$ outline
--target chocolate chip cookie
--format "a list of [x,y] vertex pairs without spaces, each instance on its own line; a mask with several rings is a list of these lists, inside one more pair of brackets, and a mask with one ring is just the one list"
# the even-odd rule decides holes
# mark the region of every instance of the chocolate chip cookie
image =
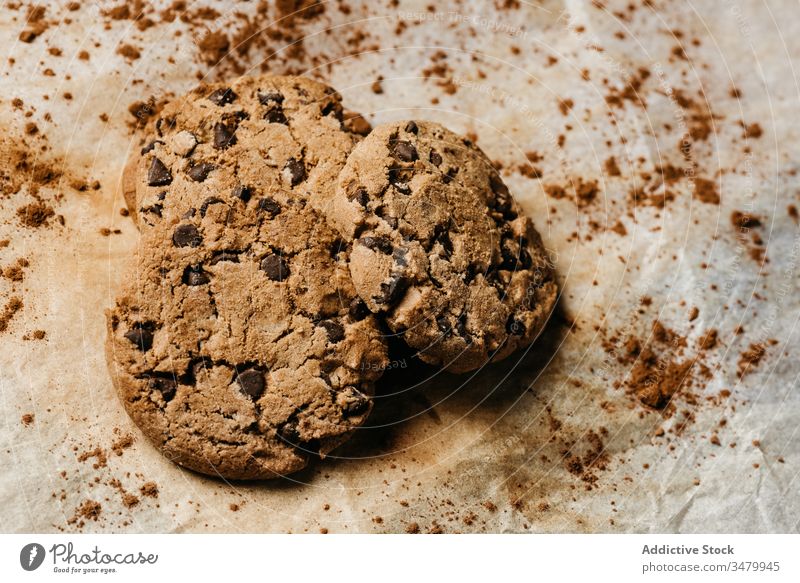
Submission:
[[490,360],[499,360],[536,339],[556,302],[557,288],[539,234],[516,202],[484,153],[471,142],[434,123],[409,121],[378,126],[353,151],[338,178],[335,196],[323,211],[346,239],[354,239],[349,265],[356,290],[370,312],[382,315],[392,330],[418,351],[421,360],[459,373],[479,368]]
[[200,86],[188,94],[171,101],[148,126],[147,137],[131,158],[122,176],[122,189],[128,208],[135,220],[150,224],[161,213],[163,192],[187,186],[214,184],[217,174],[213,171],[226,160],[236,159],[242,188],[239,196],[249,198],[248,183],[261,179],[269,188],[287,190],[306,200],[312,195],[316,206],[327,204],[334,191],[332,186],[350,151],[369,127],[363,118],[344,111],[339,94],[330,87],[305,78],[282,76],[241,77],[230,83]]
[[141,154],[131,175],[142,232],[139,247],[113,308],[108,312],[107,357],[115,385],[127,411],[146,436],[171,460],[203,473],[238,479],[271,478],[303,469],[311,457],[326,455],[365,421],[372,407],[373,383],[385,368],[386,347],[375,320],[356,295],[348,269],[349,247],[308,202],[308,192],[333,191],[333,181],[356,139],[339,124],[336,94],[318,83],[292,78],[256,78],[197,90],[178,106],[163,112],[153,140]]

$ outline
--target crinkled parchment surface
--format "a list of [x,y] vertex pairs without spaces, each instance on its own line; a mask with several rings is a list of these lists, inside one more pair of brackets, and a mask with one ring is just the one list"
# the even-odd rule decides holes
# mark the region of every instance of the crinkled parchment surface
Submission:
[[[116,184],[128,152],[139,144],[128,108],[134,101],[186,91],[204,76],[215,80],[232,72],[203,61],[201,41],[209,32],[233,30],[257,3],[215,3],[220,15],[197,27],[155,18],[148,29],[129,19],[109,20],[94,4],[75,11],[48,6],[49,27],[29,44],[17,40],[25,25],[25,9],[0,11],[0,115],[5,183],[18,172],[6,155],[18,144],[49,145],[41,160],[56,160],[64,175],[38,192],[65,220],[34,229],[21,224],[16,209],[33,201],[27,182],[0,203],[0,269],[27,257],[23,282],[0,279],[3,308],[14,295],[25,303],[0,335],[1,446],[0,529],[6,532],[77,530],[88,532],[430,532],[796,532],[800,523],[800,401],[797,344],[799,227],[788,206],[800,203],[798,137],[800,25],[791,2],[680,0],[586,2],[509,2],[437,3],[432,13],[427,2],[350,2],[348,12],[327,1],[324,14],[299,22],[305,53],[287,62],[280,37],[235,56],[246,71],[296,71],[322,79],[340,89],[347,107],[364,113],[373,123],[404,118],[431,119],[476,136],[480,146],[504,167],[508,185],[539,228],[556,264],[562,294],[558,315],[532,350],[464,377],[414,370],[404,359],[384,378],[372,424],[330,458],[295,476],[275,482],[227,483],[185,471],[160,456],[137,431],[116,399],[103,358],[104,309],[111,304],[125,258],[137,249],[137,230],[118,210],[124,205]],[[698,338],[709,329],[719,330],[718,346],[701,354],[707,373],[698,376],[691,401],[678,397],[673,415],[645,408],[624,387],[634,364],[609,357],[609,345],[631,335],[647,336],[656,318],[686,341],[685,358],[695,357]],[[652,177],[668,164],[713,182],[721,203],[704,202],[683,178],[658,187]],[[752,257],[751,233],[739,233],[730,220],[734,210],[756,214],[765,264]],[[598,181],[593,199],[583,202],[546,195],[547,185],[579,182]],[[739,377],[740,355],[753,344],[767,346],[761,361]],[[632,195],[640,185],[667,203],[632,206]],[[87,499],[100,503],[100,516],[72,519]],[[99,181],[100,189],[75,190],[70,177]],[[136,441],[117,455],[110,446],[129,433]],[[139,493],[146,482],[158,484],[158,498]],[[139,49],[139,59],[116,52],[125,43]],[[80,455],[100,447],[108,459]],[[616,159],[620,173],[608,171],[608,158]],[[45,330],[45,339],[30,339],[34,330]],[[688,131],[691,153],[680,146]],[[745,132],[740,120],[762,130]],[[24,133],[32,120],[40,133]]]

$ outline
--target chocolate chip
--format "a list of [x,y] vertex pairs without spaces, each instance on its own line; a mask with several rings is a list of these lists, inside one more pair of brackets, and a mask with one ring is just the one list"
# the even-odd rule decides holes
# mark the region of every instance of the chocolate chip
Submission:
[[202,238],[196,226],[192,224],[181,224],[174,230],[172,238],[173,244],[178,247],[198,247],[202,242]]
[[403,162],[412,162],[418,159],[417,150],[409,141],[396,141],[392,150],[393,156],[397,159]]
[[222,89],[217,89],[206,98],[218,106],[223,106],[231,103],[237,99],[237,95],[229,88]]
[[206,180],[211,171],[215,169],[214,165],[206,162],[202,162],[191,166],[187,173],[190,178],[196,182],[202,182]]
[[171,118],[159,118],[156,122],[156,130],[159,136],[163,138],[164,129],[171,131],[176,128],[176,121],[175,116]]
[[445,175],[442,176],[442,179],[445,184],[447,184],[451,183],[453,179],[457,174],[459,170],[458,168],[451,168],[453,167],[449,168]]
[[236,379],[242,392],[246,395],[255,400],[259,398],[264,392],[266,383],[263,372],[255,368],[251,368],[238,374]]
[[502,260],[501,269],[514,270],[518,268],[527,269],[531,267],[532,261],[529,252],[524,248],[520,247],[517,242],[506,238],[501,244],[501,252]]
[[344,114],[343,106],[341,104],[338,100],[332,100],[327,103],[321,108],[321,116],[327,116],[332,114],[340,123],[343,120]]
[[416,123],[412,120],[413,121],[408,121],[405,127],[405,131],[410,133],[417,134],[419,129]]
[[286,423],[277,431],[280,438],[292,445],[298,445],[300,441],[300,435],[296,421],[291,421]]
[[210,265],[215,265],[220,262],[226,261],[230,262],[239,263],[239,255],[240,251],[219,251],[215,253],[210,262]]
[[351,389],[351,394],[349,398],[342,408],[343,414],[348,417],[360,415],[364,413],[368,410],[370,403],[370,399],[365,396],[355,389]]
[[289,276],[289,268],[285,260],[280,256],[276,254],[270,254],[261,261],[260,269],[264,271],[269,279],[276,281],[283,281]]
[[339,342],[343,339],[345,334],[344,327],[340,324],[331,320],[326,320],[319,323],[319,325],[325,329],[327,333],[329,340],[334,344]]
[[258,93],[258,99],[261,105],[268,105],[274,103],[280,104],[284,101],[284,96],[277,92],[272,91],[265,94]]
[[378,303],[384,305],[393,305],[402,298],[408,288],[410,283],[408,279],[402,276],[395,276],[387,283],[381,283],[381,289],[382,295],[374,300]]
[[259,199],[258,208],[259,210],[267,213],[271,218],[281,213],[282,208],[281,205],[271,197]]
[[153,335],[152,324],[146,323],[142,324],[138,324],[133,328],[124,334],[124,337],[136,346],[140,351],[145,352],[151,348],[153,343]]
[[140,154],[143,155],[155,149],[156,144],[164,144],[164,142],[159,140],[153,140],[148,144],[140,150]]
[[238,185],[233,188],[232,195],[237,198],[241,199],[243,202],[247,203],[250,199],[253,193],[253,189],[251,187],[242,185]]
[[306,172],[305,167],[302,162],[291,157],[287,162],[283,170],[288,173],[291,186],[295,186],[304,180],[306,176]]
[[158,203],[147,207],[141,207],[139,212],[146,213],[150,213],[154,214],[160,218],[162,217],[163,205]]
[[148,170],[147,178],[149,186],[164,186],[169,185],[172,181],[172,175],[169,170],[158,158],[154,157]]
[[369,236],[359,239],[359,243],[371,250],[383,252],[381,253],[388,255],[392,254],[394,248],[389,238],[384,236]]
[[201,217],[204,217],[207,211],[208,207],[214,204],[224,204],[225,202],[224,200],[216,196],[212,196],[205,199],[201,205],[200,209],[200,213]]
[[352,190],[348,195],[349,200],[355,200],[359,204],[364,207],[366,207],[369,201],[369,197],[367,192],[364,187],[357,187],[352,189]]
[[411,178],[411,174],[408,169],[400,168],[390,168],[388,172],[388,178],[390,183],[402,194],[410,194],[410,187],[408,183]]
[[164,401],[169,402],[174,398],[177,388],[177,382],[172,378],[152,377],[148,379],[148,388],[151,390],[158,390],[161,394]]
[[182,278],[183,284],[190,286],[198,286],[210,283],[210,280],[207,273],[204,272],[201,264],[187,266],[185,269]]
[[490,177],[490,187],[494,194],[501,197],[509,197],[510,195],[509,190],[498,175],[494,174]]
[[471,262],[467,267],[466,271],[464,275],[464,282],[468,284],[474,280],[477,274],[481,272],[481,268],[477,265]]
[[440,154],[436,151],[432,149],[430,152],[429,157],[429,161],[434,165],[438,167],[442,164],[442,158]]
[[282,108],[280,106],[276,106],[265,113],[263,118],[269,123],[274,123],[288,125],[288,121],[284,113]]
[[355,321],[360,321],[367,317],[371,313],[365,302],[359,298],[355,298],[350,303],[348,312],[351,318]]
[[460,314],[456,321],[456,325],[455,328],[459,335],[465,339],[469,338],[469,334],[466,327],[467,315],[465,311],[464,313]]
[[330,255],[332,259],[339,259],[339,254],[345,251],[349,251],[349,244],[341,239],[337,238],[331,244],[329,248]]
[[436,318],[437,327],[444,337],[449,336],[451,332],[451,327],[449,321],[446,316],[440,316]]
[[506,328],[507,333],[518,336],[523,336],[526,332],[526,328],[524,324],[512,315],[507,319]]
[[213,147],[216,149],[226,149],[236,143],[235,128],[219,122],[217,122],[214,127],[213,134]]

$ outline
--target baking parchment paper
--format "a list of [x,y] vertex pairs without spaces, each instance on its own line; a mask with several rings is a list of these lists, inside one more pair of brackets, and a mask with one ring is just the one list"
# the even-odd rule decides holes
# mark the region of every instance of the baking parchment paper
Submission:
[[[557,268],[561,294],[558,312],[533,348],[468,376],[445,375],[401,357],[384,378],[372,423],[332,456],[297,475],[271,482],[229,483],[184,471],[159,455],[138,432],[116,399],[103,356],[104,309],[111,304],[125,258],[137,247],[137,230],[119,211],[123,204],[117,183],[128,152],[139,145],[130,104],[188,90],[201,79],[235,75],[230,66],[209,64],[207,42],[213,32],[233,33],[249,14],[259,29],[286,25],[272,4],[258,21],[256,3],[197,2],[219,12],[199,24],[158,18],[166,3],[152,3],[151,23],[107,16],[116,3],[86,4],[74,12],[64,4],[47,3],[48,26],[29,44],[18,39],[28,28],[26,5],[0,10],[2,155],[5,196],[0,207],[0,269],[27,258],[23,281],[0,280],[3,306],[15,295],[25,303],[0,334],[1,445],[0,530],[7,532],[794,532],[800,527],[800,396],[797,384],[798,259],[800,230],[789,205],[799,204],[797,133],[800,25],[791,2],[682,0],[635,3],[613,1],[471,2],[326,3],[324,13],[293,24],[301,39],[276,36],[235,56],[241,72],[299,72],[325,80],[341,91],[346,105],[374,123],[405,118],[432,119],[471,136],[503,167],[508,186],[534,220]],[[647,338],[656,319],[685,341],[685,358],[700,358],[709,371],[694,384],[692,400],[676,397],[676,414],[646,408],[626,387],[636,363],[614,357],[630,336]],[[652,178],[668,164],[713,182],[720,204],[704,202],[687,175],[660,187]],[[62,175],[37,189],[35,172],[19,170],[9,152],[21,146]],[[17,209],[34,201],[33,189],[57,214],[37,229],[23,225]],[[734,210],[758,216],[759,247],[730,220]],[[754,344],[767,349],[741,376],[742,355]],[[596,182],[583,197],[555,195],[552,184],[572,189]],[[712,328],[720,339],[714,350],[699,351],[696,342]],[[641,191],[665,204],[632,204]],[[156,483],[157,498],[140,489]],[[136,46],[137,59],[119,47]]]

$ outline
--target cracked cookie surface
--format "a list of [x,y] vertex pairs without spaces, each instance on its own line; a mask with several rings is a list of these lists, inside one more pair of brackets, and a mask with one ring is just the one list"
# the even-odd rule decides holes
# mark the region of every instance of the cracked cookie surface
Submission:
[[128,413],[151,441],[172,461],[204,473],[238,479],[271,478],[303,469],[312,456],[327,454],[365,421],[372,407],[372,385],[386,365],[386,347],[374,319],[356,295],[348,269],[349,247],[309,203],[309,192],[324,198],[357,138],[340,125],[338,97],[331,89],[306,79],[263,77],[200,88],[162,111],[156,134],[125,175],[134,195],[142,233],[138,250],[108,318],[107,356],[114,383]]
[[407,121],[378,126],[353,150],[339,176],[334,197],[323,212],[346,239],[353,240],[350,268],[356,290],[371,312],[382,315],[390,327],[429,364],[442,365],[454,373],[477,369],[491,360],[499,360],[533,341],[539,334],[555,304],[557,289],[540,237],[529,218],[525,216],[485,154],[472,143],[435,123]]

